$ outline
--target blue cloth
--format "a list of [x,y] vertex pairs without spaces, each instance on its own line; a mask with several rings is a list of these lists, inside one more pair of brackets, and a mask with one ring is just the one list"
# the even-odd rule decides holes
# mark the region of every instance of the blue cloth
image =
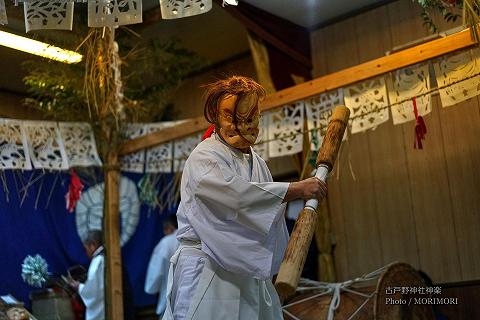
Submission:
[[[48,263],[50,273],[57,276],[67,273],[67,269],[74,265],[80,264],[88,267],[89,262],[80,239],[77,233],[74,213],[68,213],[65,207],[65,196],[70,180],[69,174],[63,173],[46,173],[37,170],[22,173],[18,171],[4,171],[0,173],[4,175],[7,189],[3,187],[3,178],[0,182],[0,295],[11,294],[30,307],[29,292],[39,289],[31,287],[21,279],[21,265],[24,259],[28,255],[40,254]],[[156,304],[156,296],[145,294],[144,285],[146,271],[151,254],[155,246],[163,235],[162,221],[167,216],[175,213],[176,208],[172,208],[161,214],[142,205],[139,223],[136,231],[122,249],[122,255],[133,290],[135,306],[143,306]],[[23,193],[21,189],[29,180],[33,182],[39,178],[29,189],[21,207]],[[143,175],[137,174],[124,174],[137,183]],[[47,206],[47,202],[53,187],[51,198]],[[173,177],[167,176],[164,183]],[[90,186],[85,186],[85,190]]]

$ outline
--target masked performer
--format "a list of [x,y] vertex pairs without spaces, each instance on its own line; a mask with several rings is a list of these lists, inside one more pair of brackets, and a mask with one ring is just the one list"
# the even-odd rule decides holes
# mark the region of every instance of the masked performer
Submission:
[[171,261],[167,294],[168,303],[163,320],[200,319],[257,319],[261,320],[282,319],[280,301],[270,279],[278,272],[288,239],[284,216],[285,202],[297,199],[323,198],[326,193],[326,185],[318,179],[312,178],[292,183],[272,182],[272,177],[264,161],[251,149],[258,136],[259,110],[258,103],[265,95],[264,88],[249,78],[235,76],[224,80],[218,81],[208,86],[204,113],[206,118],[214,127],[214,133],[199,144],[186,161],[181,182],[181,201],[177,213],[179,225],[177,236],[181,244]]

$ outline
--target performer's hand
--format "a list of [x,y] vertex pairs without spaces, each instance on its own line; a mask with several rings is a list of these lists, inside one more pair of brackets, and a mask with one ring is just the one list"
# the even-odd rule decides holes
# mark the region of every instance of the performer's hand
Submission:
[[285,196],[284,201],[285,202],[291,201],[297,199],[302,199],[309,200],[307,199],[317,198],[320,202],[326,196],[327,192],[327,187],[326,183],[316,177],[312,177],[301,181],[290,183],[289,187]]

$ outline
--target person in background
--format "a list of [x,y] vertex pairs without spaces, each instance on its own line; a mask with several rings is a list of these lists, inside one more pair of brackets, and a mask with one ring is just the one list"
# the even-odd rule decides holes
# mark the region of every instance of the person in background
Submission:
[[177,224],[176,215],[171,216],[167,217],[163,224],[163,230],[164,236],[155,247],[152,253],[148,267],[145,283],[145,292],[149,294],[154,294],[159,293],[159,297],[156,312],[160,319],[165,311],[166,303],[166,296],[168,272],[170,264],[170,259],[177,249],[180,244],[176,238]]
[[[87,274],[87,280],[83,283],[73,281],[71,285],[77,290],[85,305],[86,309],[86,313],[85,320],[105,320],[104,277],[104,270],[105,266],[104,257],[103,236],[101,230],[90,230],[87,236],[83,243],[88,258],[91,259]],[[124,315],[124,320],[135,320],[133,302],[132,289],[124,268],[122,268],[122,272]]]

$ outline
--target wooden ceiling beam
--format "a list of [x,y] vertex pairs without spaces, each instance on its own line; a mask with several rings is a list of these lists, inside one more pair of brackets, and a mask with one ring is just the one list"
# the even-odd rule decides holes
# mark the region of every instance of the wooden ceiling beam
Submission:
[[[343,87],[399,69],[459,50],[467,48],[477,44],[471,39],[470,30],[466,30],[438,39],[427,42],[398,52],[320,77],[269,95],[260,103],[262,112],[266,111],[328,91]],[[209,124],[202,118],[196,118],[173,127],[161,130],[126,142],[121,149],[120,154],[126,154],[148,148],[172,140],[184,137],[206,129]]]

